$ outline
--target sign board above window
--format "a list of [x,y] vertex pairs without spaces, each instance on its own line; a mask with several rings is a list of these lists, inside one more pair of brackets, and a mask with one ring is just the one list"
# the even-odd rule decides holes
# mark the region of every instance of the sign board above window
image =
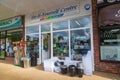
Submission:
[[22,16],[18,16],[16,17],[10,18],[5,20],[1,20],[0,23],[0,31],[3,30],[14,28],[19,27],[22,25]]
[[115,5],[111,5],[100,9],[99,14],[99,22],[100,26],[103,26],[116,24],[120,24],[120,4],[113,4]]
[[104,0],[104,2],[109,3],[111,3],[120,2],[120,0]]

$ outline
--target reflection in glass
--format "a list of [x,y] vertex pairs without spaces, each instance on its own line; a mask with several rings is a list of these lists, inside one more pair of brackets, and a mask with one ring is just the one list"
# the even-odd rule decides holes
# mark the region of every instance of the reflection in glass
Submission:
[[39,31],[39,26],[37,25],[38,26],[34,26],[26,27],[26,34],[33,33],[38,33]]
[[116,25],[118,24],[114,25],[109,26],[111,25],[109,25],[104,27],[100,27],[99,31],[100,29],[100,50],[101,60],[114,61],[120,61],[120,54],[119,56],[120,52],[119,49],[120,51],[120,27],[119,29],[120,25]]
[[45,25],[41,25],[41,32],[45,32],[50,31],[50,24],[43,24]]
[[53,23],[53,30],[59,30],[68,29],[68,21],[60,21],[62,22],[57,22]]
[[26,35],[26,41],[27,39],[26,48],[26,52],[28,56],[30,53],[37,53],[39,58],[39,34],[32,34],[30,35]]
[[82,56],[82,54],[86,54],[90,48],[90,35],[86,35],[86,33],[87,33],[85,29],[81,29],[79,30],[71,30],[71,51],[72,59],[75,60],[81,60]]
[[53,56],[68,56],[69,54],[68,49],[69,51],[69,46],[68,33],[67,31],[62,31],[64,32],[54,32],[53,35]]
[[70,20],[70,28],[74,28],[87,27],[85,26],[89,27],[90,25],[90,17],[85,17],[81,18],[78,18]]

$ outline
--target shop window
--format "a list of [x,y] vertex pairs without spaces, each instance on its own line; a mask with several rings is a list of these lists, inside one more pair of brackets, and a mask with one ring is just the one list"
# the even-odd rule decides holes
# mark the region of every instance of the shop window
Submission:
[[43,24],[45,25],[41,25],[41,32],[45,32],[50,31],[50,24]]
[[0,32],[0,59],[5,59],[5,43],[6,33],[4,32]]
[[62,22],[57,22],[53,23],[53,31],[56,30],[61,30],[68,29],[68,21],[60,21]]
[[71,50],[72,60],[81,60],[82,59],[82,55],[87,54],[88,50],[90,50],[90,32],[89,34],[90,30],[89,32],[90,29],[80,29],[78,30],[71,30]]
[[81,18],[78,18],[70,20],[70,28],[75,28],[88,27],[90,26],[90,17],[85,17]]
[[69,42],[68,35],[68,31],[64,31],[60,32],[54,32],[53,35],[53,56],[62,56],[60,57],[64,56],[68,56],[69,54]]
[[99,20],[99,31],[100,33],[99,32],[100,38],[100,57],[101,61],[105,61],[116,62],[114,61],[118,62],[119,61],[120,63],[120,19],[119,15],[120,9],[120,5],[118,4],[112,4],[114,5],[110,5],[102,7],[101,7],[97,10],[99,10],[99,15],[98,20],[99,18],[98,22]]
[[39,26],[37,25],[38,26],[34,26],[26,27],[26,34],[37,33],[39,32]]
[[[20,45],[21,39],[22,41],[22,35],[23,37],[22,33],[23,35],[23,29],[18,29],[16,30],[11,30],[7,31],[6,38],[6,56],[9,57],[14,57],[14,55],[15,51],[13,49],[15,45]],[[22,55],[22,51],[21,53],[22,50],[19,48],[17,48],[21,51],[19,51]]]
[[100,48],[101,60],[112,61],[120,61],[120,25],[114,25],[110,26],[100,27]]
[[29,57],[29,54],[34,53],[32,54],[37,53],[39,58],[39,34],[32,34],[30,35],[26,35],[26,43],[27,41],[26,46],[26,52]]

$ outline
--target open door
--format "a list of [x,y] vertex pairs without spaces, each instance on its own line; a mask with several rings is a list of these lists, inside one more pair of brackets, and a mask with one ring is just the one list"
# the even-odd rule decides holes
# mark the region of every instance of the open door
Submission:
[[50,33],[43,33],[45,34],[41,34],[41,57],[42,61],[41,59],[42,62],[47,59],[50,59],[51,55],[51,37]]

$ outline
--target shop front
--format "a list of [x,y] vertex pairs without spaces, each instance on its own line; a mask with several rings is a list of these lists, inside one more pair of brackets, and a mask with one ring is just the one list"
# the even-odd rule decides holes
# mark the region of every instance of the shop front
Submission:
[[[31,52],[31,48],[33,48],[34,53],[37,53],[38,55],[38,64],[45,62],[43,61],[54,57],[58,57],[62,59],[62,58],[67,57],[74,61],[81,61],[83,55],[87,54],[88,51],[91,51],[92,54],[90,56],[94,57],[93,56],[93,47],[92,28],[92,22],[91,5],[91,1],[89,0],[84,0],[86,1],[82,1],[78,4],[70,5],[66,7],[65,7],[50,11],[36,14],[30,18],[26,16],[26,27],[26,41],[29,42],[26,46],[26,54],[28,54],[28,56]],[[91,59],[93,70],[94,68],[94,60],[92,57],[92,61]]]
[[13,49],[14,45],[20,44],[22,39],[24,38],[24,25],[22,24],[24,24],[23,20],[23,16],[19,16],[15,17],[3,20],[0,21],[0,59],[6,60],[4,59],[9,58],[14,58],[15,54],[14,55],[15,51]]
[[[96,44],[98,44],[96,40],[98,39],[95,40],[96,47],[95,48],[95,53],[96,51],[95,55],[96,59],[95,63],[96,67],[96,70],[109,72],[116,73],[120,73],[120,68],[119,70],[120,64],[119,66],[120,62],[120,5],[119,0],[113,0],[109,1],[105,0],[105,2],[103,2],[97,5],[98,7],[98,27],[95,28],[98,28],[99,33],[94,35],[94,36],[98,35],[99,39],[98,37],[99,45]],[[94,32],[96,32],[95,30]]]

